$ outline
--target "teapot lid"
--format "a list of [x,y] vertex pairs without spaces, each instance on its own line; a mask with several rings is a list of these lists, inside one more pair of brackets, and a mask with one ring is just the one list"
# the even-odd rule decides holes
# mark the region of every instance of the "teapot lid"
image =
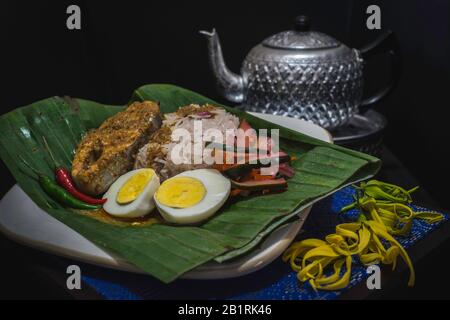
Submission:
[[341,43],[335,39],[325,34],[314,31],[310,31],[310,24],[308,16],[300,15],[295,20],[295,30],[281,32],[270,37],[264,40],[262,44],[269,47],[283,49],[290,49],[294,50],[299,49],[328,49],[338,47]]

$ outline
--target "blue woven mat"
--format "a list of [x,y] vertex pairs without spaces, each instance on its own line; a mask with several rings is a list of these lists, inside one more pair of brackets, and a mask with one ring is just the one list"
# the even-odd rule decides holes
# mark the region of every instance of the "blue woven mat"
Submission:
[[[164,284],[149,276],[120,272],[86,265],[82,267],[83,273],[83,284],[91,287],[106,299],[245,299],[304,299],[336,299],[343,291],[322,291],[316,292],[307,284],[299,283],[294,272],[279,257],[277,260],[261,270],[249,275],[235,279],[219,280],[177,280],[170,284]],[[336,214],[340,208],[353,202],[354,187],[347,187],[314,205],[313,209],[303,227],[303,231],[297,239],[312,238],[322,238],[326,235],[334,232],[336,225],[356,219],[358,212],[353,210],[341,215]],[[443,223],[448,220],[449,216],[445,214],[445,220],[431,225],[415,219],[410,235],[404,238],[398,237],[399,242],[407,249]],[[346,291],[367,278],[366,268],[358,264],[353,264],[350,284]],[[413,209],[422,211],[427,210],[413,205]]]

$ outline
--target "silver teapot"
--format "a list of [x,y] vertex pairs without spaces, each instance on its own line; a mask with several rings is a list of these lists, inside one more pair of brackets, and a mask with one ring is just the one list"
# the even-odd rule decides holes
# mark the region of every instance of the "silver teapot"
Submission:
[[[241,75],[237,75],[228,69],[224,61],[218,34],[213,28],[212,32],[199,31],[208,38],[210,63],[213,70],[220,93],[228,100],[238,104],[245,110],[293,117],[311,121],[327,129],[334,129],[346,124],[361,108],[366,108],[387,95],[397,82],[399,74],[399,65],[396,42],[391,31],[384,34],[373,43],[360,50],[350,48],[328,35],[310,30],[308,17],[300,16],[295,19],[295,30],[282,32],[269,37],[250,51],[242,64]],[[391,79],[387,86],[371,97],[363,100],[363,68],[364,58],[387,51],[391,56]]]

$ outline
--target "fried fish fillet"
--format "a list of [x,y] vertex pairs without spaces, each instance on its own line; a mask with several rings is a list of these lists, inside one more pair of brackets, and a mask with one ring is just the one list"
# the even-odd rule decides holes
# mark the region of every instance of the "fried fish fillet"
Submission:
[[98,128],[87,133],[79,144],[72,165],[72,176],[78,188],[85,193],[92,195],[98,195],[104,193],[117,178],[128,171],[132,169],[137,151],[148,142],[151,134],[161,126],[161,116],[159,106],[156,102],[148,101],[136,102],[132,104],[123,111],[109,118]]

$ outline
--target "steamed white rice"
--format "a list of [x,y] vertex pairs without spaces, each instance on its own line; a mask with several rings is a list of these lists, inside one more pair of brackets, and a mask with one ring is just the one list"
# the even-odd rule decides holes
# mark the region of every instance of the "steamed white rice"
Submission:
[[[178,142],[168,141],[164,143],[156,143],[151,141],[139,150],[136,159],[135,168],[152,167],[159,173],[162,179],[166,179],[183,171],[210,167],[211,166],[203,162],[200,164],[194,164],[194,152],[186,153],[182,164],[176,164],[171,160],[172,149],[177,145],[181,143],[185,144],[186,150],[193,150],[186,147],[191,143],[190,139],[184,139],[183,142]],[[225,134],[237,130],[240,122],[239,118],[221,108],[214,108],[207,111],[213,115],[209,118],[201,118],[203,115],[198,116],[196,112],[181,116],[177,112],[165,114],[162,127],[168,127],[172,132],[176,129],[184,129],[188,131],[193,139],[194,131],[194,125],[195,121],[201,121],[202,127],[202,139],[209,128],[220,131],[225,139]],[[153,149],[161,150],[156,158],[148,159],[149,151]],[[194,110],[198,109],[201,110],[201,106],[195,105],[187,106]],[[202,148],[204,148],[206,143],[202,142]],[[180,161],[180,158],[174,161]]]

